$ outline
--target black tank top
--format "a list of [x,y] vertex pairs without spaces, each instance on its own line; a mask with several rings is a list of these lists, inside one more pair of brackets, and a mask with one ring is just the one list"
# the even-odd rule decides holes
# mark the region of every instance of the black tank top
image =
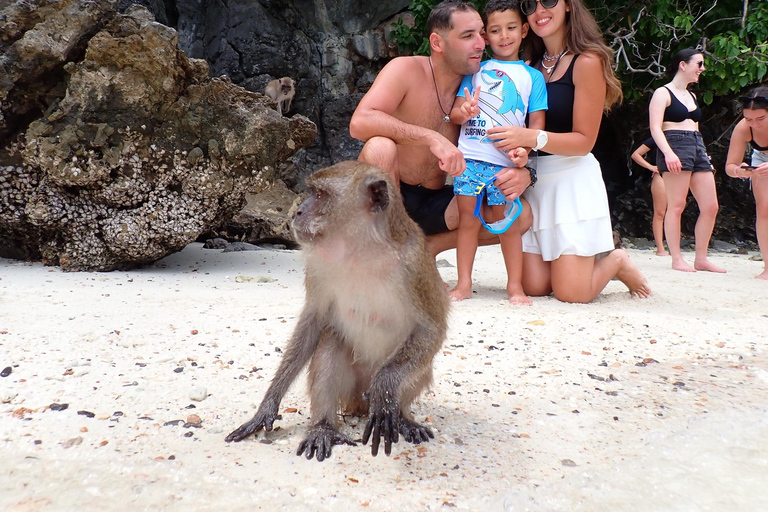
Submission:
[[757,144],[754,140],[754,135],[752,131],[752,128],[750,126],[750,141],[749,141],[752,147],[757,150],[763,152],[768,151],[768,146],[764,147]]
[[[573,131],[573,113],[575,93],[575,89],[573,81],[573,71],[575,63],[579,55],[575,55],[564,75],[558,80],[546,83],[548,103],[545,120],[545,131],[553,133],[568,133]],[[543,151],[539,151],[539,156],[550,155]]]
[[692,92],[688,91],[695,103],[696,107],[693,111],[689,111],[685,105],[676,97],[668,87],[664,86],[668,91],[670,95],[671,101],[670,105],[666,107],[663,119],[664,122],[681,122],[690,119],[698,123],[703,115],[698,105],[696,98]]

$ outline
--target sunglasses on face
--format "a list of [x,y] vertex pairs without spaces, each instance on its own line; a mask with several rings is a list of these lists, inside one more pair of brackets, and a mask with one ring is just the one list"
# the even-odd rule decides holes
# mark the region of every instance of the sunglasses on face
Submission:
[[704,67],[704,61],[698,61],[697,64],[700,70],[701,69]]
[[523,0],[520,4],[520,8],[523,15],[529,16],[535,12],[537,7],[537,2],[541,3],[542,7],[549,9],[554,8],[558,4],[559,0]]

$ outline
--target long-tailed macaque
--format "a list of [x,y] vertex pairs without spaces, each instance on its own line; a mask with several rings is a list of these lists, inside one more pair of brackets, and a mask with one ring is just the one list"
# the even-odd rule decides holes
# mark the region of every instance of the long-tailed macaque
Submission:
[[409,411],[410,403],[432,382],[432,360],[444,341],[447,329],[448,297],[433,258],[427,250],[423,233],[407,214],[398,188],[383,170],[371,165],[356,161],[340,163],[315,173],[306,182],[312,193],[298,209],[292,226],[306,257],[305,304],[279,367],[255,416],[226,437],[226,441],[239,441],[262,429],[272,431],[281,400],[291,384],[307,363],[312,426],[296,452],[321,461],[330,456],[333,445],[356,443],[338,430],[338,411],[368,417],[362,438],[363,445],[371,439],[372,456],[376,456],[382,439],[387,456],[401,434],[407,442],[418,444],[434,437],[430,429],[415,422]]
[[268,83],[265,88],[265,95],[277,102],[277,111],[281,115],[290,111],[291,106],[295,93],[295,85],[294,80],[289,77],[281,77],[283,78],[273,80]]

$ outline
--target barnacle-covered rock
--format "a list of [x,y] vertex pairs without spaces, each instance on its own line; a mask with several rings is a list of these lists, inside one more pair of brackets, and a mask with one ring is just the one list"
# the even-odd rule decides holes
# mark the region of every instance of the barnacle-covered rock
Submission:
[[[60,72],[60,94],[36,118],[29,109],[22,115],[5,116],[0,123],[0,256],[38,258],[67,270],[106,270],[131,268],[160,259],[231,219],[243,208],[247,192],[257,193],[273,185],[277,165],[314,140],[316,125],[300,115],[288,119],[277,114],[266,97],[246,91],[225,79],[209,78],[206,62],[187,58],[178,48],[176,31],[155,21],[147,10],[137,6],[117,15],[115,2],[95,0],[23,1],[30,8],[38,8],[37,15],[13,24],[13,38],[4,32],[0,40],[0,62],[14,74],[0,82],[0,100],[20,95],[16,88],[36,79],[52,82]],[[75,10],[91,12],[91,30],[69,30],[80,42],[71,42],[72,48],[84,48],[79,60],[63,61],[79,54],[74,50],[46,49],[59,35],[45,31],[58,28],[61,13]],[[12,61],[18,55],[40,55],[38,70]],[[2,103],[0,112],[19,112]],[[24,40],[24,51],[14,48]]]

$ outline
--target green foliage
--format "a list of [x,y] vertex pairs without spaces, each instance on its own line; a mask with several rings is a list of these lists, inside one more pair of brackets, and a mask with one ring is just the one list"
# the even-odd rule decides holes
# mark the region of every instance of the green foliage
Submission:
[[[606,42],[616,53],[615,68],[624,85],[626,99],[630,101],[642,98],[667,80],[664,74],[665,66],[676,52],[683,48],[697,47],[702,49],[707,67],[698,88],[705,103],[711,103],[715,96],[732,95],[744,89],[766,81],[768,70],[768,0],[657,0],[651,3],[632,0],[585,0],[604,32]],[[414,14],[414,26],[410,27],[399,21],[394,28],[395,39],[403,53],[429,54],[429,44],[426,33],[426,23],[429,12],[439,0],[412,0],[409,9]],[[476,0],[474,4],[480,9],[488,0]]]
[[665,66],[676,52],[684,48],[700,48],[705,56],[706,71],[702,76],[698,88],[705,103],[711,103],[715,96],[731,95],[743,89],[764,81],[768,62],[768,2],[762,0],[658,0],[650,8],[623,0],[587,0],[606,36],[606,40],[616,53],[616,69],[625,86],[625,96],[629,99],[637,99],[669,80],[664,74]]
[[407,9],[414,15],[414,26],[410,27],[403,22],[402,18],[396,21],[393,25],[393,30],[394,38],[398,45],[400,52],[406,54],[429,55],[429,41],[427,35],[427,19],[431,9],[440,1],[436,0],[412,0]]

